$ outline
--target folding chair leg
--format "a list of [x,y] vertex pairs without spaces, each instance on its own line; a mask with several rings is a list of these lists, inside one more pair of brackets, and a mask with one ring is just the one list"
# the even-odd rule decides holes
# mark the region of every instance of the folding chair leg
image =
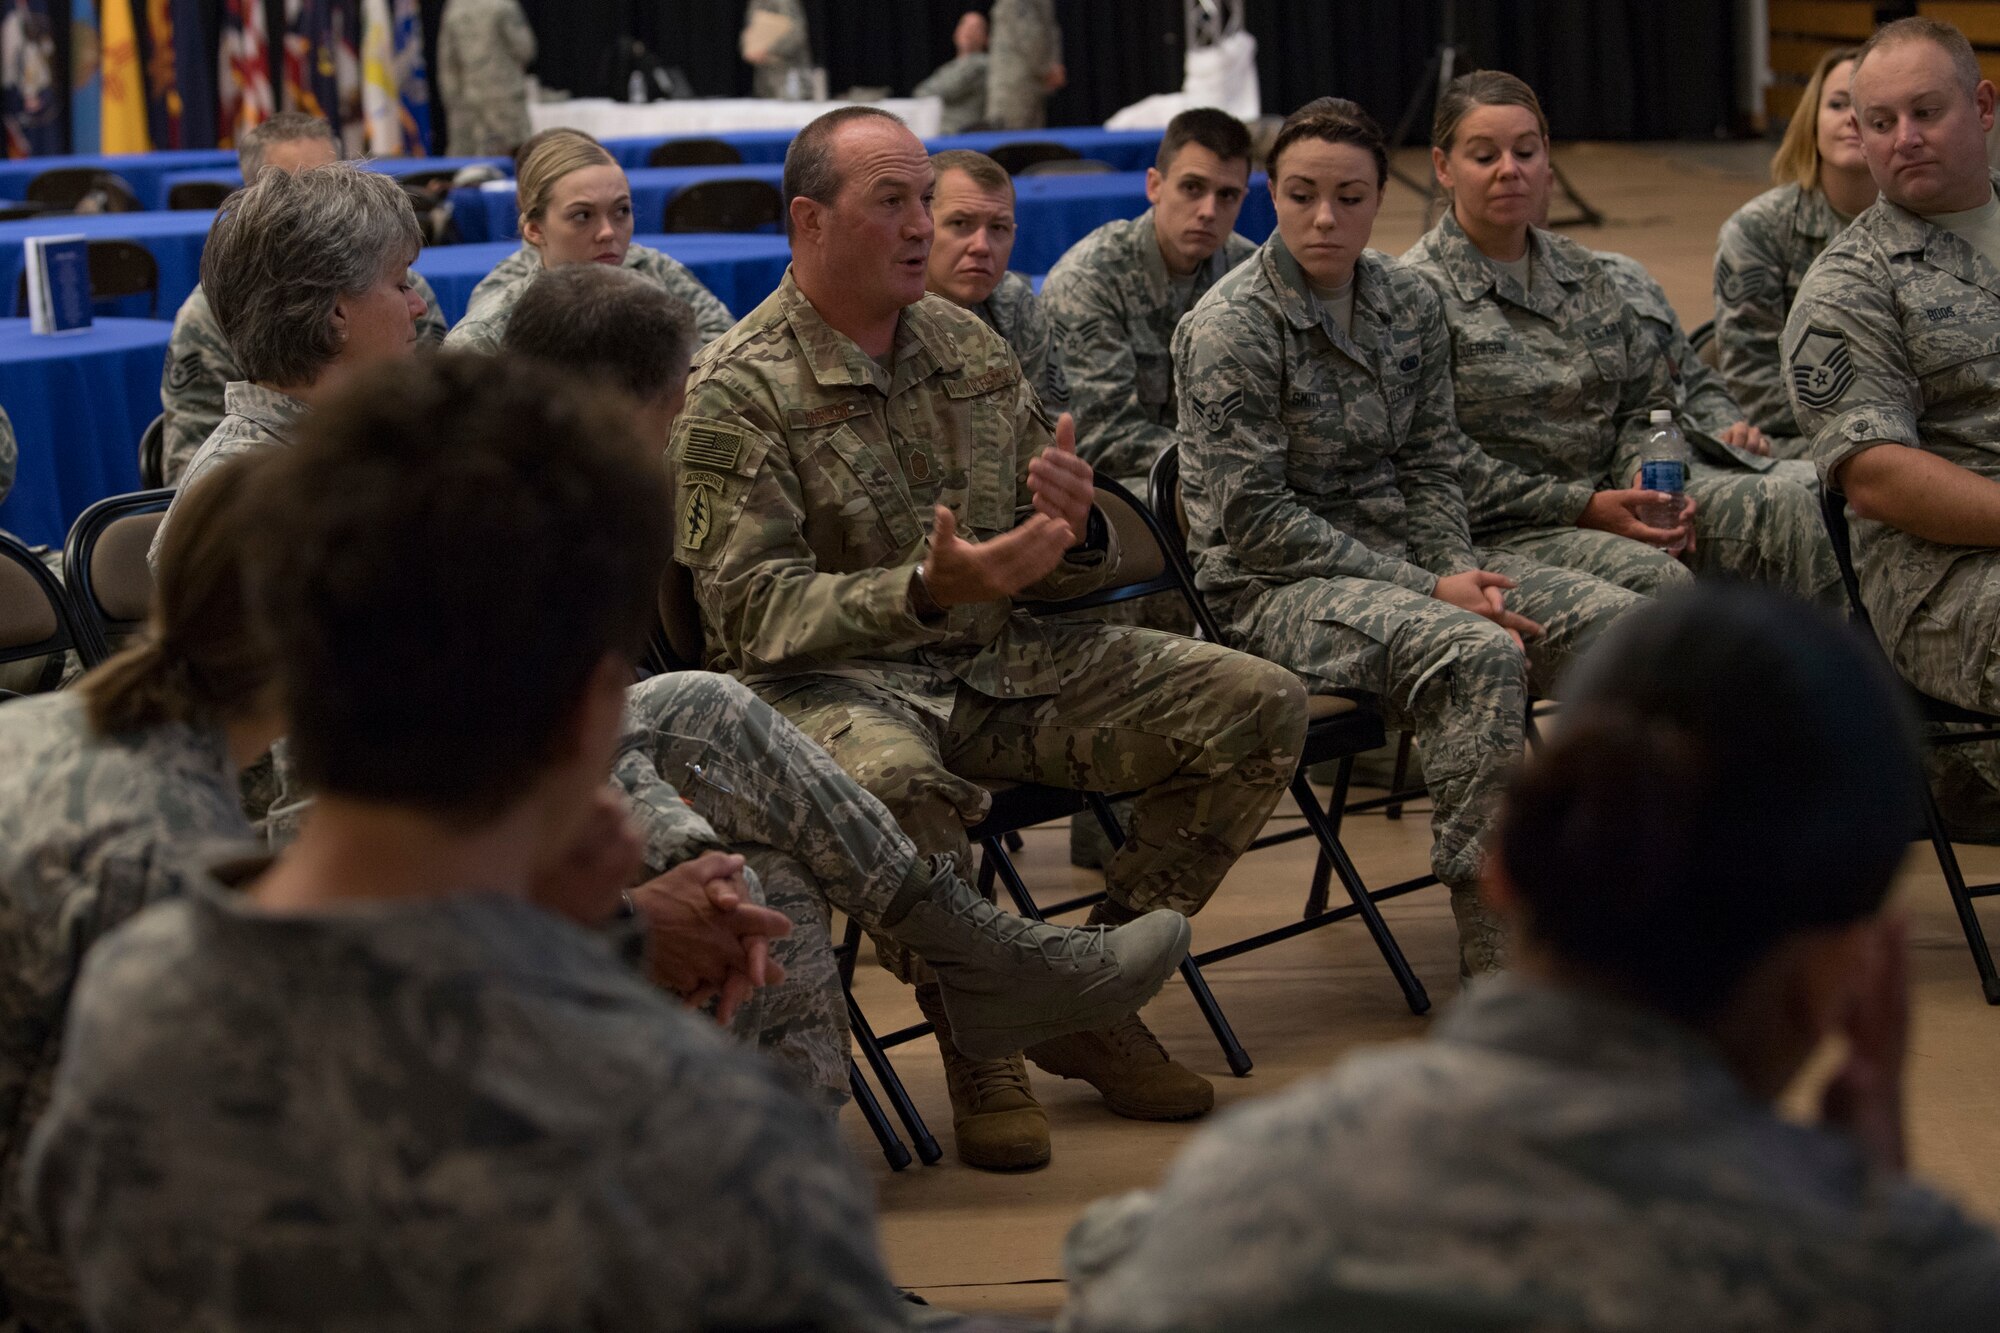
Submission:
[[892,1171],[902,1171],[913,1161],[910,1152],[898,1136],[854,1061],[850,1057],[849,1064],[850,1090],[856,1105],[875,1137]]
[[845,995],[854,1042],[859,1047],[915,1147],[918,1158],[927,1165],[941,1161],[942,1152],[911,1099],[869,1022],[852,994]]
[[[1405,785],[1409,761],[1412,752],[1413,734],[1407,730],[1401,733],[1391,779],[1391,792],[1402,792]],[[1400,820],[1403,812],[1403,802],[1397,801],[1385,807],[1385,817],[1390,820]]]
[[1996,975],[1995,965],[1953,847],[1945,830],[1934,798],[1927,788],[1923,794],[1927,829],[1978,973],[1988,1005],[2000,1005],[2000,975]]
[[1317,805],[1305,775],[1302,771],[1294,777],[1293,793],[1322,848],[1323,854],[1328,857],[1402,990],[1413,1013],[1421,1015],[1429,1009],[1430,1001],[1424,987],[1413,971],[1335,833],[1331,822]]
[[[1336,772],[1336,778],[1325,809],[1334,840],[1338,838],[1350,789],[1355,756],[1349,755],[1340,759]],[[1303,919],[1311,919],[1327,910],[1329,895],[1331,865],[1323,845],[1317,857]],[[1401,765],[1399,760],[1397,777],[1400,782]]]

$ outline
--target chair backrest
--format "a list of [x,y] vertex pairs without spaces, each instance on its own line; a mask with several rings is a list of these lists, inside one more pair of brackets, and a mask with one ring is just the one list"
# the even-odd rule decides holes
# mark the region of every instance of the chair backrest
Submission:
[[82,639],[63,588],[36,553],[11,534],[0,532],[0,663],[60,655],[74,648],[81,653]]
[[1170,539],[1158,530],[1154,517],[1141,502],[1113,478],[1100,474],[1096,479],[1095,504],[1117,535],[1119,560],[1110,583],[1092,592],[1060,601],[1030,603],[1028,608],[1038,615],[1057,614],[1090,609],[1161,593],[1176,593],[1195,611],[1191,588],[1183,582],[1167,548]]
[[11,201],[0,207],[0,221],[20,220],[42,216],[52,212],[45,205],[24,201]]
[[1719,368],[1719,350],[1715,337],[1715,321],[1710,319],[1694,330],[1689,336],[1690,343],[1701,362],[1711,368]]
[[647,163],[648,167],[667,167],[725,165],[737,165],[743,162],[741,152],[733,145],[720,139],[696,137],[670,140],[655,146],[648,154]]
[[658,593],[659,623],[649,645],[649,665],[662,672],[704,669],[705,645],[698,605],[695,597],[691,571],[677,562],[672,562],[662,577]]
[[1081,153],[1061,143],[1042,141],[1021,141],[996,146],[987,154],[1011,175],[1018,175],[1028,166],[1049,161],[1081,158]]
[[137,630],[147,615],[154,585],[147,555],[156,530],[175,492],[168,487],[106,498],[87,508],[73,526],[65,543],[63,561],[64,579],[82,638],[79,650],[87,666],[94,666],[110,655],[118,639]]
[[169,210],[184,211],[202,211],[218,209],[232,192],[232,187],[225,183],[213,181],[187,181],[173,185],[167,193],[167,206]]
[[716,232],[751,232],[779,225],[784,215],[782,196],[777,187],[760,179],[702,181],[678,192],[665,204],[661,229],[667,233]]
[[143,433],[138,452],[139,473],[143,489],[157,489],[165,486],[164,471],[164,442],[165,416],[164,412],[155,417]]
[[1189,596],[1202,637],[1217,643],[1224,642],[1219,626],[1198,589],[1187,545],[1189,524],[1181,493],[1177,449],[1169,447],[1157,458],[1149,473],[1149,502],[1155,530],[1162,534],[1167,557],[1176,567]]
[[1031,163],[1015,174],[1028,177],[1051,175],[1093,174],[1107,174],[1115,172],[1116,168],[1112,164],[1096,159],[1075,158],[1071,159],[1052,159]]
[[129,183],[121,176],[98,168],[65,167],[46,169],[30,180],[25,191],[27,200],[53,210],[100,213],[143,211],[143,207]]
[[395,178],[406,190],[414,189],[438,193],[449,192],[459,169],[434,167],[398,173]]
[[[89,239],[87,243],[87,263],[93,303],[116,300],[135,295],[148,296],[148,318],[158,315],[159,270],[157,260],[145,247],[133,241],[121,239]],[[18,277],[15,308],[18,316],[28,314],[26,269]]]

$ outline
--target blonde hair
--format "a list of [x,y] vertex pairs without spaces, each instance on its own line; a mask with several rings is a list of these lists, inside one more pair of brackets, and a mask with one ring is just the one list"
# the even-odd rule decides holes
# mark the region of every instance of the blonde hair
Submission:
[[1839,64],[1857,59],[1860,47],[1836,47],[1827,51],[1817,62],[1771,162],[1771,176],[1776,185],[1795,184],[1804,189],[1818,189],[1821,162],[1817,141],[1819,112],[1828,78]]
[[558,128],[540,132],[522,145],[516,156],[519,218],[523,233],[527,221],[540,221],[560,180],[575,171],[597,166],[617,165],[615,158],[593,137],[579,130]]

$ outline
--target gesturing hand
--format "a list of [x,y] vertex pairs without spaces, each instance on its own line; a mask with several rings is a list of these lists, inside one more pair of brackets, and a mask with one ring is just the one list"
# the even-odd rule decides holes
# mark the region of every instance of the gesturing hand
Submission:
[[618,908],[619,896],[643,867],[643,843],[627,817],[622,797],[607,787],[597,793],[592,808],[563,853],[536,872],[529,889],[530,898],[539,905],[587,926],[607,921]]
[[785,971],[768,957],[768,940],[788,936],[792,925],[782,913],[749,903],[742,877],[742,856],[709,851],[632,890],[633,905],[644,921],[648,939],[649,968],[654,981],[696,1007],[718,997],[717,1018],[726,1025],[753,989],[781,981]]
[[1064,522],[1071,531],[1070,545],[1074,546],[1085,538],[1094,497],[1094,470],[1076,455],[1074,422],[1069,412],[1058,418],[1052,444],[1044,449],[1030,462],[1027,483],[1035,510]]
[[1680,525],[1667,529],[1652,527],[1639,512],[1646,505],[1669,503],[1675,498],[1668,493],[1635,489],[1596,492],[1575,524],[1579,527],[1604,531],[1664,549],[1676,547],[1684,542],[1686,550],[1693,551],[1695,544],[1692,520],[1696,506],[1692,498],[1684,496]]
[[972,543],[957,536],[956,519],[948,507],[936,506],[929,553],[924,562],[924,589],[939,608],[1009,598],[1052,572],[1073,543],[1067,523],[1041,512],[1033,514],[1026,523],[985,543]]
[[1503,575],[1477,569],[1439,579],[1432,593],[1433,597],[1493,621],[1507,631],[1518,647],[1524,647],[1524,640],[1540,637],[1544,631],[1540,624],[1504,608],[1504,592],[1517,587],[1515,581]]

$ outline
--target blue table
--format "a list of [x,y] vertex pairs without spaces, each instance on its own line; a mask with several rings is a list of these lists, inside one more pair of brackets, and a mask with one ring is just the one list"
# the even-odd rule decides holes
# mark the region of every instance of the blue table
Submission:
[[164,208],[166,190],[165,177],[172,172],[209,171],[236,167],[236,153],[226,149],[170,150],[145,154],[93,155],[60,155],[0,161],[0,198],[24,200],[29,182],[44,171],[64,167],[87,167],[114,172],[132,186],[135,194],[147,208]]
[[[23,265],[23,244],[29,236],[79,234],[91,239],[118,238],[136,241],[152,253],[158,264],[160,282],[156,318],[170,321],[198,282],[200,259],[214,215],[211,211],[158,212],[92,215],[62,215],[0,222],[0,289],[5,309],[12,310]],[[144,298],[134,298],[120,305],[120,314],[145,315]]]
[[[666,253],[687,266],[706,287],[734,313],[743,316],[776,289],[790,260],[788,243],[780,236],[720,234],[639,235],[634,240]],[[519,246],[514,241],[426,248],[414,266],[431,284],[448,325],[461,320],[475,285]]]
[[[1144,172],[1127,172],[1083,175],[1024,176],[1015,178],[1017,239],[1010,266],[1023,272],[1046,272],[1078,240],[1106,222],[1139,216],[1147,207]],[[1275,214],[1264,173],[1253,173],[1235,231],[1259,243],[1275,228]]]
[[[511,176],[512,160],[504,156],[472,157],[357,159],[357,164],[392,175],[439,169],[458,170],[469,165],[492,165]],[[215,183],[238,189],[243,182],[232,155],[228,164],[172,171],[164,174],[159,183],[158,199],[147,203],[148,208],[165,208],[167,195],[174,186],[185,183]]]
[[7,410],[19,440],[20,462],[15,486],[0,507],[0,526],[32,544],[60,546],[77,515],[100,498],[139,489],[137,447],[144,430],[161,409],[160,388],[171,325],[157,320],[106,319],[79,333],[57,336],[33,336],[25,319],[0,319],[0,406]]
[[619,163],[628,170],[647,167],[650,152],[662,143],[685,138],[717,138],[736,147],[745,164],[782,164],[790,143],[796,132],[792,129],[731,131],[713,135],[640,136],[605,140],[604,145]]
[[1033,131],[981,131],[937,137],[926,141],[927,148],[934,153],[951,149],[967,149],[989,154],[997,147],[1005,144],[1027,142],[1053,142],[1071,148],[1085,158],[1103,161],[1119,172],[1141,171],[1154,166],[1164,130],[1109,130],[1098,127],[1070,127]]
[[[636,229],[649,232],[661,227],[667,202],[689,186],[706,181],[729,179],[758,179],[779,187],[783,167],[771,164],[694,167],[628,169],[626,173],[631,186]],[[473,243],[517,238],[518,202],[513,186],[494,182],[487,186],[455,190],[450,195],[454,220],[465,243]]]

